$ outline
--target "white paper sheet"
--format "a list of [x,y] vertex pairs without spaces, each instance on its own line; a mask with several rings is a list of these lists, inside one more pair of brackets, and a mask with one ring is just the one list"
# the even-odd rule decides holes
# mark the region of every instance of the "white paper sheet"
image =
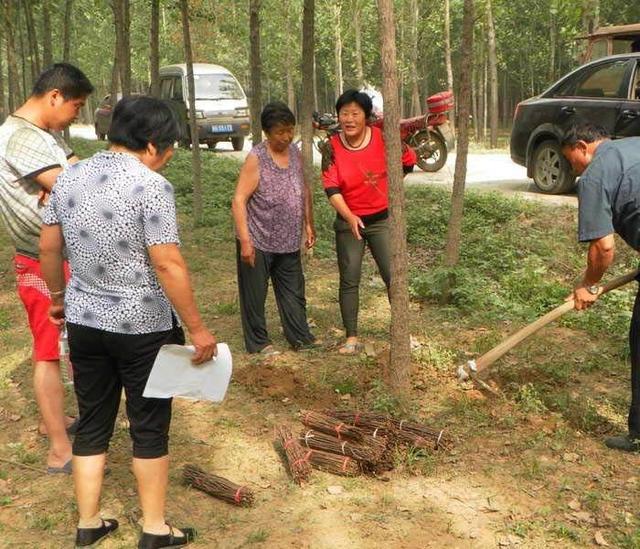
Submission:
[[217,357],[206,363],[199,365],[192,364],[191,359],[194,353],[194,346],[168,345],[162,346],[155,361],[144,391],[143,396],[149,398],[160,398],[181,397],[219,402],[223,400],[232,374],[232,357],[228,345],[224,343],[217,343]]

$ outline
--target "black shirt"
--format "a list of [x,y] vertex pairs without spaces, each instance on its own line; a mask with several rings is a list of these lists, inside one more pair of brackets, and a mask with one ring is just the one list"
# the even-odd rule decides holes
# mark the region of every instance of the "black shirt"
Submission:
[[636,250],[640,250],[640,136],[612,141],[605,141],[598,146],[592,160],[580,179],[578,185],[579,209],[579,218],[578,237],[581,242],[595,240],[616,232],[621,236],[626,243]]

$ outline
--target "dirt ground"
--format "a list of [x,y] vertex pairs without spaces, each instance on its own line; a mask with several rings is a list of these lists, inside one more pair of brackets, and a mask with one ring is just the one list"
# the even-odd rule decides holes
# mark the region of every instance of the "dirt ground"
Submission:
[[[569,399],[550,412],[526,387],[527,380],[535,377],[546,357],[568,356],[576,365],[600,356],[598,343],[584,333],[559,327],[546,330],[500,362],[493,380],[505,389],[505,397],[494,398],[458,384],[454,375],[456,364],[475,353],[488,339],[510,334],[515,327],[504,323],[487,330],[460,329],[455,319],[443,320],[431,306],[412,303],[412,332],[417,343],[411,400],[404,413],[450,432],[456,441],[452,452],[398,452],[395,470],[381,478],[341,478],[317,471],[309,484],[301,488],[292,483],[273,445],[273,427],[284,422],[299,431],[298,411],[305,408],[397,408],[378,380],[384,374],[388,309],[385,297],[368,263],[362,294],[361,327],[369,352],[359,357],[341,358],[335,350],[340,337],[336,289],[337,274],[331,261],[311,260],[307,265],[309,313],[322,344],[319,350],[297,353],[286,350],[273,301],[269,301],[269,326],[282,355],[263,362],[242,352],[235,283],[233,251],[230,244],[209,245],[207,231],[188,236],[184,247],[195,281],[197,295],[210,326],[234,351],[234,375],[225,403],[218,405],[176,399],[171,430],[171,466],[167,516],[174,525],[195,525],[201,534],[194,547],[238,548],[255,545],[267,548],[404,548],[583,547],[587,546],[640,547],[637,512],[640,456],[608,452],[601,443],[602,434],[624,429],[628,373],[624,366],[591,373],[573,374],[566,386]],[[73,544],[75,512],[71,479],[44,475],[46,440],[37,433],[37,412],[30,383],[29,334],[13,288],[11,252],[5,239],[0,242],[0,547],[67,548]],[[120,532],[100,546],[108,549],[136,547],[140,514],[130,463],[130,447],[125,416],[120,415],[109,455],[110,474],[106,477],[102,499],[103,516],[121,520]],[[181,467],[188,462],[252,488],[257,495],[254,508],[236,508],[187,487],[181,481]],[[587,423],[583,415],[596,409],[598,421]],[[211,255],[199,253],[204,249],[216,250]]]

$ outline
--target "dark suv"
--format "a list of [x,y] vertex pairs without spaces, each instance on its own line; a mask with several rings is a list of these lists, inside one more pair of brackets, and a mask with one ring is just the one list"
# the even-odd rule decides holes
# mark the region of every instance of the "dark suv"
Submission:
[[561,153],[559,144],[562,133],[570,123],[578,121],[590,121],[607,129],[614,138],[640,136],[640,54],[624,54],[602,58],[582,66],[561,79],[540,95],[522,102],[516,108],[510,143],[511,158],[515,162],[527,167],[527,173],[542,192],[556,194],[569,191],[574,187],[575,179],[568,164]]

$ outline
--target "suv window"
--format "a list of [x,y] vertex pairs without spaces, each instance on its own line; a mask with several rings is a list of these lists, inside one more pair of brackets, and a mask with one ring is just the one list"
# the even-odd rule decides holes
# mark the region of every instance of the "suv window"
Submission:
[[630,61],[626,60],[618,60],[613,62],[602,64],[582,72],[559,88],[554,95],[564,97],[627,98],[627,88],[625,85],[625,76]]
[[183,94],[182,77],[180,77],[174,78],[173,92],[172,97],[173,100],[182,101],[184,101]]
[[171,91],[172,79],[170,78],[166,78],[161,80],[160,87],[160,97],[163,99],[170,99],[171,97]]

